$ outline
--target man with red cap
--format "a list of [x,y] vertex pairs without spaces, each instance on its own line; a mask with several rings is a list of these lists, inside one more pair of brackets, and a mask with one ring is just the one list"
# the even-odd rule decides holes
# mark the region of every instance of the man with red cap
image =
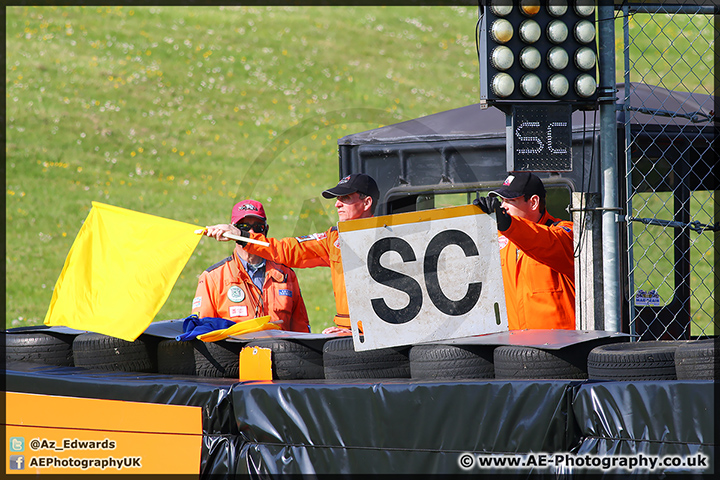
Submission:
[[575,291],[573,237],[573,223],[552,217],[546,210],[546,191],[540,178],[529,172],[510,173],[500,188],[473,202],[486,213],[496,213],[505,296],[510,330],[523,329],[575,329]]
[[[208,317],[222,318],[238,322],[270,314],[270,322],[277,324],[284,330],[303,332],[309,332],[309,321],[295,272],[291,268],[260,257],[247,251],[243,244],[238,241],[232,255],[210,267],[200,275],[195,298],[193,299],[192,312],[201,318]],[[268,231],[265,212],[261,203],[254,200],[243,200],[232,207],[231,224],[242,233],[251,231],[263,234]]]
[[[322,333],[350,333],[350,318],[340,249],[338,229],[334,226],[327,231],[299,237],[291,237],[282,239],[266,238],[263,233],[251,232],[243,234],[253,239],[271,243],[267,247],[249,243],[244,248],[249,252],[295,268],[307,268],[319,266],[331,267],[331,276],[336,305],[335,326],[326,328]],[[334,187],[322,192],[323,198],[336,198],[335,206],[341,221],[372,217],[379,198],[379,190],[374,179],[366,174],[356,173],[345,177]],[[237,235],[244,235],[231,225],[216,225],[207,228],[205,234],[221,241],[228,241],[222,234],[228,232]]]

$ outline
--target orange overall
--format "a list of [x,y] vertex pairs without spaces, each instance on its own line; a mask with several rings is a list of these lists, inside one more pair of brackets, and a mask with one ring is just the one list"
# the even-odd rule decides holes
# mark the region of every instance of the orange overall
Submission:
[[244,246],[245,250],[252,254],[275,261],[294,268],[307,268],[321,266],[331,267],[331,276],[337,312],[333,321],[340,327],[350,328],[349,312],[339,242],[339,236],[337,227],[333,227],[325,232],[317,233],[300,237],[290,237],[282,239],[267,238],[263,235],[251,232],[251,238],[271,243],[269,247],[250,244]]
[[572,222],[562,221],[545,213],[538,223],[514,216],[510,227],[499,235],[502,270],[508,316],[509,329],[575,329],[575,291]]
[[262,291],[255,285],[234,251],[232,256],[209,268],[200,275],[192,309],[200,317],[212,317],[223,318],[238,322],[270,314],[271,321],[282,320],[281,329],[302,332],[309,332],[309,320],[296,275],[291,268],[266,260],[264,281]]

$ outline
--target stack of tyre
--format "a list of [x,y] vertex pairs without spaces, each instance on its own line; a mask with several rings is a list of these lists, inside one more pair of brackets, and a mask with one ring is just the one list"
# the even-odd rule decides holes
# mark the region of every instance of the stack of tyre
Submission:
[[355,351],[352,337],[310,341],[267,338],[248,342],[222,341],[207,343],[197,340],[179,342],[173,339],[164,339],[144,334],[132,342],[95,333],[71,334],[16,329],[5,332],[7,362],[18,361],[60,366],[72,366],[98,370],[232,378],[239,378],[239,354],[243,347],[264,348],[271,350],[273,378],[279,380],[327,379],[331,380],[409,378],[427,381],[489,379],[514,380],[556,379],[631,380],[712,380],[718,366],[718,358],[715,354],[715,339],[684,341],[650,341],[617,343],[616,339],[595,339],[556,349],[545,349],[521,346],[501,346],[470,344],[429,344],[362,351]]
[[71,334],[15,329],[5,332],[6,358],[8,362],[18,361],[57,366],[73,366],[96,370],[232,378],[237,379],[239,375],[239,353],[245,345],[267,348],[272,352],[273,378],[280,380],[324,378],[322,342],[299,342],[288,340],[264,339],[251,342],[220,341],[207,343],[199,340],[179,341],[142,334],[133,342],[95,333]]
[[597,344],[608,342],[607,338],[575,344],[558,349],[544,349],[522,346],[456,345],[420,345],[412,347],[409,356],[412,379],[430,380],[492,379],[513,380],[556,379],[582,379],[624,381],[643,380],[712,380],[720,362],[715,354],[715,339],[684,341],[652,341]]

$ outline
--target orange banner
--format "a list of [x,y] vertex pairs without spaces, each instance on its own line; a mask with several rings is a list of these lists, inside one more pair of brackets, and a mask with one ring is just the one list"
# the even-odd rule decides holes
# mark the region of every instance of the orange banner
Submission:
[[188,474],[199,475],[202,440],[202,407],[180,406],[109,400],[66,397],[6,392],[6,474],[43,474],[47,473],[82,474]]

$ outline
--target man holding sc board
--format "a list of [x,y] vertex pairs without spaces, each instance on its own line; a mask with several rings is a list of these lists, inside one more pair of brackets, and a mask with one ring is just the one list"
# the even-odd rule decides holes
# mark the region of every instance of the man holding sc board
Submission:
[[509,174],[501,187],[474,201],[485,213],[496,213],[503,279],[510,330],[531,329],[575,329],[575,289],[573,243],[573,223],[552,217],[546,209],[546,190],[540,178],[529,172],[516,172]]

